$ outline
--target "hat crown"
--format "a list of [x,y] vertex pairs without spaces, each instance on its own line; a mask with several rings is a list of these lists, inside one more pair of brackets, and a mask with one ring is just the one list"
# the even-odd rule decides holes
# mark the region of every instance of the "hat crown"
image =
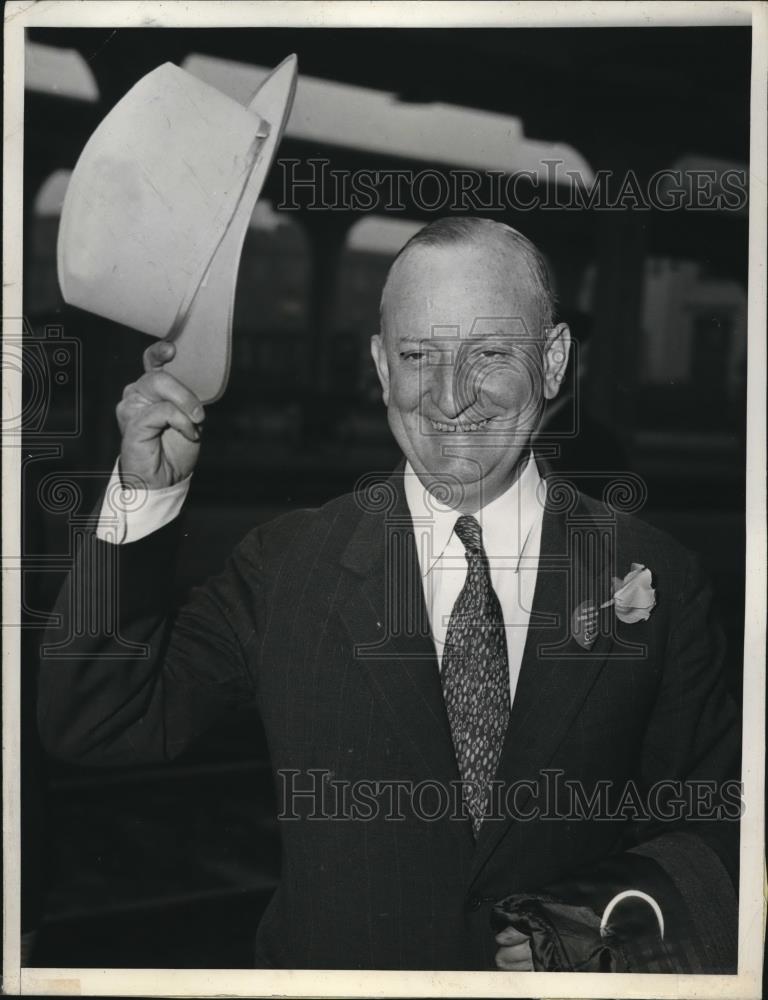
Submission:
[[269,127],[257,114],[171,63],[165,63],[140,79],[103,120],[84,149],[69,185],[62,212],[59,243],[60,279],[66,301],[156,336],[166,336],[186,309],[234,213]]
[[113,108],[91,136],[73,171],[62,209],[58,242],[58,279],[66,302],[156,337],[175,337],[177,354],[166,368],[207,403],[221,396],[229,373],[232,320],[238,264],[250,218],[284,129],[293,102],[297,73],[296,56],[289,56],[267,77],[247,107],[169,62],[144,76]]

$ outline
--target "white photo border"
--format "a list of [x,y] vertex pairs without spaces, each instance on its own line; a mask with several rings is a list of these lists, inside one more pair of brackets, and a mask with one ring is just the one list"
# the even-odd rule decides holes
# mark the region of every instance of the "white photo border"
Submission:
[[[760,997],[765,926],[764,814],[766,605],[766,320],[766,106],[768,102],[768,5],[758,2],[489,2],[485,0],[432,0],[418,4],[383,0],[361,2],[222,0],[127,2],[120,0],[58,0],[54,3],[9,0],[4,10],[3,375],[2,393],[3,421],[21,412],[21,374],[6,351],[6,340],[21,336],[23,218],[24,30],[31,27],[462,27],[635,26],[752,25],[752,52],[748,318],[746,562],[743,733],[743,777],[746,811],[742,820],[738,974],[733,976],[479,972],[352,972],[348,971],[20,968],[20,637],[18,629],[3,629],[3,991],[9,995],[181,996],[386,997],[491,997],[681,998],[686,997],[743,1000]],[[20,621],[21,449],[12,443],[2,449],[2,622]]]

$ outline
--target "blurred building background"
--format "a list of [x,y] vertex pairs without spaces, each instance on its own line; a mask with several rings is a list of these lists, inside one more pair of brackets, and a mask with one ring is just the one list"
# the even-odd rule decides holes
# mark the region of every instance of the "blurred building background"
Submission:
[[[286,198],[286,177],[309,178],[321,159],[330,170],[476,171],[529,178],[517,191],[545,201],[553,184],[545,163],[557,158],[587,181],[608,170],[615,181],[632,170],[642,188],[659,170],[747,170],[751,30],[722,27],[655,29],[291,30],[56,29],[28,31],[25,143],[25,241],[24,586],[24,925],[39,930],[30,964],[47,966],[226,967],[249,965],[252,933],[280,869],[270,776],[258,719],[246,715],[172,765],[108,771],[69,767],[44,759],[34,734],[34,662],[42,628],[65,567],[71,520],[94,506],[120,446],[113,410],[125,383],[137,376],[148,337],[63,305],[56,280],[56,234],[69,172],[96,124],[137,79],[163,61],[172,60],[244,101],[266,70],[294,51],[301,73],[295,110],[278,157],[293,166],[273,169],[246,240],[238,281],[231,381],[224,399],[211,407],[187,514],[187,542],[177,574],[179,594],[214,570],[248,528],[294,506],[315,505],[352,488],[362,474],[397,463],[368,350],[384,277],[396,251],[422,224],[441,214],[407,192],[395,211],[312,207],[309,187]],[[553,466],[565,472],[633,472],[648,484],[643,516],[698,552],[715,583],[718,608],[728,636],[731,685],[740,697],[744,570],[747,217],[745,209],[518,209],[511,205],[472,212],[508,222],[536,241],[550,261],[559,300],[559,317],[570,322],[579,347],[565,396],[550,413],[543,447]],[[51,501],[52,483],[74,472],[81,494],[73,509]]]

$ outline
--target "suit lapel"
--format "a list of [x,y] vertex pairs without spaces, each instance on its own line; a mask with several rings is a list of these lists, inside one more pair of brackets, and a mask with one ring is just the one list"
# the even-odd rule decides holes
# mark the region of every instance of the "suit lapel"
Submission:
[[[426,780],[449,782],[459,778],[443,696],[437,659],[423,589],[412,522],[402,487],[402,474],[399,470],[375,493],[357,495],[364,512],[342,557],[342,565],[349,571],[339,605],[340,617],[354,645],[354,656],[376,696],[388,712],[405,745],[410,746],[419,774]],[[382,510],[370,509],[383,499]]]
[[[517,687],[496,778],[506,786],[524,780],[541,781],[541,770],[546,767],[573,721],[602,668],[611,643],[610,629],[603,629],[592,647],[584,650],[572,636],[571,617],[574,610],[584,600],[602,603],[610,592],[611,529],[594,521],[578,498],[567,515],[558,511],[548,502],[544,514],[539,565],[529,626]],[[473,864],[473,878],[477,876],[514,820],[510,817],[486,821],[481,827]],[[531,793],[523,784],[514,805],[522,812]]]

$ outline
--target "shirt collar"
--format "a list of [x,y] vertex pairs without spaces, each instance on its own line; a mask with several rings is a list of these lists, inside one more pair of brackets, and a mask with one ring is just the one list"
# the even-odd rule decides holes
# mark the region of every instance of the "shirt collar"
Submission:
[[[535,459],[531,453],[520,475],[506,491],[474,514],[482,528],[484,549],[489,557],[512,559],[517,572],[532,530],[543,514],[543,485]],[[422,576],[427,575],[452,541],[456,541],[453,530],[460,513],[436,500],[422,484],[408,461],[404,473],[404,488],[407,504],[413,521]]]

